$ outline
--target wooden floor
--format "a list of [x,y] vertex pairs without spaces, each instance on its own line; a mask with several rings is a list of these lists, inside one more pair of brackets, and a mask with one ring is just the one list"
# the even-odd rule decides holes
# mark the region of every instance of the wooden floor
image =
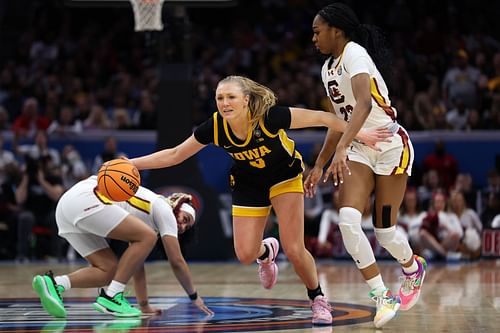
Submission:
[[[169,315],[169,309],[161,319],[150,319],[146,325],[144,321],[139,325],[121,326],[104,315],[96,316],[90,305],[97,294],[95,289],[78,290],[73,289],[65,293],[65,303],[70,304],[67,321],[55,321],[46,316],[31,288],[32,275],[51,269],[57,274],[73,271],[85,263],[71,265],[38,263],[30,264],[0,263],[0,332],[32,332],[36,331],[53,332],[110,332],[114,330],[122,332],[248,332],[252,331],[269,332],[382,332],[375,329],[371,321],[374,306],[367,296],[368,288],[351,261],[318,261],[318,269],[322,286],[333,304],[335,321],[333,327],[312,328],[310,324],[310,311],[307,306],[305,290],[287,262],[281,263],[278,284],[271,290],[265,290],[259,284],[256,265],[244,266],[237,263],[190,263],[199,294],[203,296],[218,314],[214,318],[202,320],[188,305],[185,295],[166,262],[156,262],[147,264],[148,286],[152,302],[172,310],[177,304],[184,303],[184,308]],[[395,332],[500,332],[500,260],[485,260],[472,263],[430,263],[419,303],[410,311],[402,312],[382,329],[384,333]],[[382,261],[380,265],[386,284],[395,290],[399,285],[400,268],[394,262]],[[183,323],[167,326],[172,318],[188,318],[191,313],[190,324]],[[234,309],[252,317],[248,319],[235,314]],[[86,326],[87,314],[92,318],[94,324]],[[269,318],[276,314],[283,317],[276,322]],[[73,326],[77,320],[80,326]],[[107,321],[114,323],[106,326]]]

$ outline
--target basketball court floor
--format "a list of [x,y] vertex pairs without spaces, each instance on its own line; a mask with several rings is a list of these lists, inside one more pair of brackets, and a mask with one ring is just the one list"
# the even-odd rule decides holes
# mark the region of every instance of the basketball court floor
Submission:
[[[119,319],[95,312],[91,307],[96,295],[96,289],[73,289],[64,294],[69,316],[63,320],[51,318],[44,312],[31,288],[32,276],[51,269],[57,274],[74,270],[85,264],[23,264],[6,263],[0,264],[0,332],[228,332],[311,332],[315,333],[338,332],[496,332],[500,332],[500,260],[487,260],[471,263],[430,263],[419,303],[410,311],[398,313],[396,318],[377,331],[373,325],[374,305],[367,297],[368,289],[351,261],[318,261],[321,283],[333,306],[334,324],[329,327],[311,327],[311,315],[304,288],[287,262],[280,263],[280,273],[277,285],[271,290],[265,290],[259,284],[256,265],[244,266],[237,263],[191,263],[191,267],[198,292],[216,314],[208,319],[189,304],[189,300],[175,278],[167,262],[148,263],[146,267],[151,304],[164,309],[161,315],[136,319]],[[399,284],[400,267],[390,261],[381,261],[380,266],[387,284],[395,290]]]

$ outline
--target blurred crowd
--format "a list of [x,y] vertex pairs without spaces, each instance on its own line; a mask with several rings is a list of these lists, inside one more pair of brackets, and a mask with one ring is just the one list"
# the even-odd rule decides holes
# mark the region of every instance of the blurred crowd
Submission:
[[[486,186],[480,187],[475,185],[470,174],[459,172],[460,168],[456,159],[446,151],[444,142],[438,140],[435,144],[435,150],[424,158],[422,165],[417,167],[422,174],[422,182],[417,184],[413,178],[405,194],[399,214],[397,228],[407,236],[415,252],[429,259],[448,260],[477,259],[481,256],[482,234],[483,229],[500,229],[500,172],[494,168],[488,174]],[[318,256],[329,256],[342,253],[333,248],[343,246],[339,230],[338,199],[338,192],[332,189],[331,184],[320,186],[319,195],[312,199],[306,199],[305,204],[307,244],[312,253]],[[362,227],[374,238],[372,220],[373,198],[369,198],[363,213]],[[372,246],[377,246],[374,239]]]
[[[107,140],[103,151],[90,166],[82,160],[72,145],[58,151],[50,147],[50,138],[78,136],[93,130],[153,130],[157,128],[158,111],[159,61],[190,61],[193,69],[193,125],[201,123],[215,110],[214,90],[218,81],[226,75],[235,74],[246,75],[272,88],[278,95],[279,103],[327,110],[330,106],[319,77],[323,59],[313,48],[311,22],[318,9],[332,1],[278,0],[241,1],[238,6],[225,8],[191,8],[186,11],[165,11],[166,30],[155,34],[133,33],[133,16],[130,8],[86,8],[66,7],[58,0],[18,2],[30,5],[8,15],[0,15],[0,131],[12,131],[11,151],[3,149],[3,136],[0,135],[0,234],[1,238],[0,257],[27,260],[35,256],[66,257],[65,245],[55,236],[53,211],[58,198],[65,189],[95,171],[102,162],[120,155],[113,137]],[[387,0],[375,2],[348,1],[363,22],[380,26],[387,35],[387,43],[392,52],[392,71],[386,80],[401,123],[410,131],[442,129],[462,131],[500,129],[500,41],[493,31],[500,31],[498,18],[499,4],[493,2],[489,11],[478,1]],[[401,224],[415,247],[439,257],[462,253],[470,258],[477,257],[477,236],[484,227],[500,227],[499,210],[500,177],[497,170],[491,170],[486,188],[476,188],[469,174],[461,174],[458,165],[441,141],[417,170],[404,202],[401,214]],[[309,217],[321,248],[326,248],[329,228],[335,224],[335,194],[330,191],[310,204]],[[13,2],[1,4],[0,9],[15,9]]]

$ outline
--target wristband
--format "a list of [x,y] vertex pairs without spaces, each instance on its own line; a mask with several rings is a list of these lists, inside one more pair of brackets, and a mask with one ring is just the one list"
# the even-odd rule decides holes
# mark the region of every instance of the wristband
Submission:
[[188,295],[188,297],[191,298],[189,299],[193,301],[196,300],[198,297],[198,295],[196,291],[193,293]]

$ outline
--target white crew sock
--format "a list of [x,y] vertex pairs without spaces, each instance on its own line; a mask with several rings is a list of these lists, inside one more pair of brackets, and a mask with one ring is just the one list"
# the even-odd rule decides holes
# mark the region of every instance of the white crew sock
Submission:
[[60,285],[64,287],[65,291],[69,291],[67,290],[71,289],[71,282],[68,276],[67,275],[63,275],[61,276],[56,276],[54,279],[57,285]]
[[124,291],[125,287],[125,284],[123,284],[117,281],[113,280],[112,280],[106,291],[106,294],[111,297],[113,297],[117,294]]

